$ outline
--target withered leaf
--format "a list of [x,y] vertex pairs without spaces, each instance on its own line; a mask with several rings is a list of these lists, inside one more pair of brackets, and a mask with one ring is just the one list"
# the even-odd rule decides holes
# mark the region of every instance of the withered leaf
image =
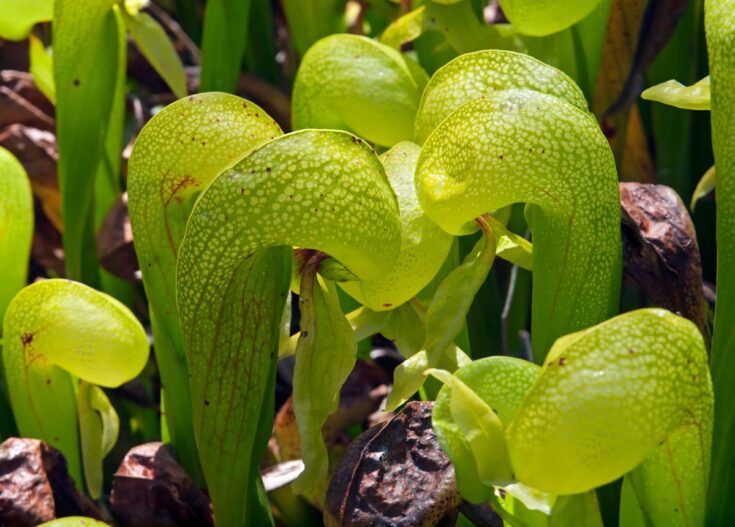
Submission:
[[624,266],[625,276],[642,289],[652,304],[680,314],[696,324],[706,338],[708,334],[700,255],[693,224],[684,204],[674,190],[666,186],[635,183],[620,183]]
[[127,193],[124,193],[113,205],[107,213],[97,235],[97,255],[102,266],[111,273],[126,280],[137,281],[139,266],[134,248],[132,231],[127,203]]

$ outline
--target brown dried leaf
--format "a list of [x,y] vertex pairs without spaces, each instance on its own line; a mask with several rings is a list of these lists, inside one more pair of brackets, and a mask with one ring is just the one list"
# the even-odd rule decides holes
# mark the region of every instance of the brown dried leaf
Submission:
[[58,230],[62,232],[62,224],[60,208],[60,195],[56,169],[58,155],[55,135],[50,132],[21,124],[13,124],[0,132],[0,145],[12,152],[18,159],[24,167],[29,176],[34,194],[41,202],[44,213]]
[[655,180],[655,171],[640,117],[637,107],[632,107],[631,111],[620,112],[613,116],[605,115],[606,111],[618,97],[624,86],[633,61],[646,5],[645,0],[612,0],[606,31],[606,38],[594,94],[592,107],[595,114],[601,121],[603,129],[611,144],[622,179],[649,182]]
[[399,527],[427,527],[435,525],[458,506],[461,500],[457,491],[453,467],[436,440],[431,422],[432,402],[411,402],[384,424],[372,428],[360,435],[351,443],[330,482],[326,499],[325,522],[328,527],[386,526]]
[[[645,71],[668,42],[675,32],[678,22],[689,6],[689,0],[658,0],[647,3],[640,29],[634,55],[624,84],[617,99],[606,111],[606,115],[613,115],[627,109],[638,97],[642,90]],[[621,2],[624,7],[626,2]]]
[[0,128],[13,124],[19,123],[51,131],[54,129],[54,106],[38,88],[29,73],[25,72],[7,70],[0,72]]
[[627,278],[642,288],[652,304],[680,314],[696,324],[704,336],[708,335],[700,256],[693,224],[685,206],[674,190],[667,186],[635,183],[620,183],[622,218],[624,270]]
[[127,202],[127,193],[124,193],[113,205],[107,213],[97,235],[97,256],[102,266],[111,273],[126,280],[137,281],[139,274],[139,266],[133,243],[133,238]]
[[137,446],[129,451],[114,476],[110,498],[110,509],[120,521],[120,525],[133,527],[171,527],[183,525],[214,526],[210,503],[203,491],[196,486],[175,459],[169,447],[159,442],[154,442]]
[[89,499],[79,493],[68,473],[65,459],[61,453],[40,440],[21,438],[9,438],[0,445],[0,525],[19,527],[32,526],[60,517],[77,515],[103,519],[101,513]]

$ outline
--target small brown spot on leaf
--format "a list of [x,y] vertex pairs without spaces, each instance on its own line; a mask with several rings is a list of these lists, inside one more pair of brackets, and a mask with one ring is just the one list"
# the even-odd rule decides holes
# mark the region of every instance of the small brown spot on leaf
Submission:
[[558,360],[558,365],[560,366],[564,366],[566,363],[566,357],[560,357]]
[[25,347],[30,346],[33,341],[34,335],[33,333],[28,332],[21,334],[21,340],[23,347]]
[[73,81],[73,85],[76,87],[78,87],[80,84],[80,80],[78,79],[74,79]]

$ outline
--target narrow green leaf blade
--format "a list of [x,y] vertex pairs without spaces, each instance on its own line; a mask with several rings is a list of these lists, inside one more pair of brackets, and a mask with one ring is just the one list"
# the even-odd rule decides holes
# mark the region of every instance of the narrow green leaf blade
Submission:
[[102,158],[115,89],[118,65],[118,27],[113,9],[114,0],[57,0],[54,4],[53,28],[54,74],[57,102],[56,106],[57,136],[59,155],[58,167],[64,227],[63,241],[67,276],[95,285],[100,279],[91,222],[94,176]]
[[708,498],[708,523],[712,525],[726,525],[735,523],[735,510],[731,505],[735,497],[735,488],[732,483],[732,468],[735,464],[735,408],[726,402],[735,400],[735,384],[732,373],[735,369],[735,354],[731,353],[735,346],[735,273],[732,268],[732,263],[735,259],[735,231],[730,223],[735,211],[735,136],[732,132],[735,125],[735,0],[705,0],[705,27],[711,79],[711,103],[712,143],[717,173],[717,281],[717,299],[712,346],[712,372],[715,389],[716,407],[712,457],[712,478]]
[[40,39],[33,35],[31,35],[29,40],[30,70],[36,84],[41,91],[52,103],[56,102],[55,84],[53,74],[53,61],[51,56],[45,48]]
[[698,182],[691,199],[690,208],[693,212],[695,211],[696,203],[702,198],[709,194],[715,189],[716,183],[716,170],[714,165],[708,169]]
[[303,56],[312,45],[320,39],[335,33],[343,33],[346,29],[344,21],[344,17],[346,0],[283,0],[282,3],[294,47],[299,55]]
[[142,53],[171,89],[178,98],[186,97],[187,93],[186,74],[180,58],[162,26],[146,12],[140,12],[134,16],[124,12],[124,19],[128,29]]
[[245,52],[248,34],[251,0],[208,0],[206,4],[202,41],[202,62],[200,91],[204,92],[219,91],[235,93]]
[[4,313],[11,300],[25,284],[27,279],[27,267],[30,253],[34,222],[33,217],[33,201],[30,183],[24,168],[8,150],[0,147],[0,274],[3,278],[0,282],[0,318]]
[[495,257],[495,237],[490,233],[490,238],[483,237],[461,265],[451,271],[438,287],[426,313],[424,324],[426,333],[422,352],[401,363],[396,369],[394,386],[386,402],[386,408],[392,410],[404,402],[422,386],[426,368],[438,368],[444,359],[450,359],[454,363],[451,372],[468,359],[453,343],[463,329],[466,317],[475,296],[487,277]]

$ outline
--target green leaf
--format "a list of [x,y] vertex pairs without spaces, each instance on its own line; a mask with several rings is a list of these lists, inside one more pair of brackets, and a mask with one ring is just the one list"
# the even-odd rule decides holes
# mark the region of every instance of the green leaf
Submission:
[[623,525],[633,527],[648,527],[629,477],[627,475],[623,481],[621,491],[619,521],[619,525]]
[[545,64],[529,56],[508,51],[492,50],[466,54],[461,56],[445,65],[434,74],[424,92],[416,119],[415,136],[418,143],[422,145],[440,123],[460,107],[471,100],[492,94],[497,91],[514,88],[527,88],[556,97],[576,106],[581,110],[586,111],[587,103],[582,93],[571,78],[559,70]]
[[99,280],[99,268],[96,257],[96,249],[92,228],[92,204],[95,174],[104,154],[105,138],[112,109],[118,68],[118,27],[113,9],[114,0],[58,0],[54,3],[53,32],[54,74],[56,93],[56,126],[59,156],[58,167],[64,229],[63,241],[67,276],[95,285]]
[[380,37],[381,42],[391,47],[398,49],[404,44],[412,41],[419,37],[423,33],[425,26],[425,13],[428,7],[425,4],[403,15],[390,24],[385,30]]
[[590,491],[582,494],[559,496],[555,503],[548,525],[550,527],[563,527],[579,525],[583,525],[586,527],[603,527],[603,523],[599,508],[597,497],[594,491]]
[[164,80],[178,98],[185,97],[187,93],[187,79],[181,59],[162,26],[148,14],[143,12],[132,15],[122,11],[125,23],[141,52]]
[[56,100],[55,87],[53,75],[53,60],[50,54],[46,49],[40,39],[31,34],[29,42],[29,54],[30,66],[29,70],[33,77],[35,84],[44,95],[54,104]]
[[458,2],[441,2],[431,1],[397,19],[385,30],[380,39],[385,44],[398,49],[403,45],[418,38],[426,31],[438,31],[443,35],[449,45],[458,53],[466,53],[483,49],[518,49],[522,47],[520,40],[513,34],[513,30],[506,24],[496,24],[488,25],[478,19],[470,2],[462,0]]
[[654,526],[678,526],[704,525],[707,487],[709,472],[711,437],[711,423],[700,423],[693,420],[674,430],[664,442],[658,445],[642,464],[626,476],[631,482],[644,515]]
[[698,182],[691,199],[690,206],[693,213],[695,211],[696,203],[702,198],[714,191],[716,184],[716,171],[714,165],[708,169]]
[[0,38],[8,40],[20,41],[25,39],[29,34],[36,23],[48,21],[52,19],[54,0],[0,0],[0,13],[2,13],[2,17],[0,17]]
[[49,521],[39,525],[39,527],[111,527],[107,524],[94,519],[86,517],[74,516],[72,517],[65,517]]
[[0,277],[0,318],[4,313],[11,300],[26,284],[28,262],[30,255],[34,224],[32,191],[28,177],[23,167],[9,151],[0,146]]
[[[334,284],[313,278],[312,295],[301,296],[301,331],[297,349],[293,383],[293,404],[301,443],[301,452],[305,467],[304,471],[294,484],[294,491],[302,493],[322,485],[328,473],[329,461],[321,429],[328,416],[338,410],[340,389],[354,367],[357,350],[357,342],[351,326],[342,313]],[[301,293],[306,293],[303,280]]]
[[474,250],[468,255],[463,263],[450,272],[437,289],[426,313],[424,325],[426,333],[422,351],[399,365],[394,372],[395,380],[393,388],[386,402],[386,408],[391,411],[401,404],[422,386],[426,368],[438,368],[443,358],[454,359],[453,372],[460,363],[465,362],[466,355],[453,344],[464,327],[465,319],[476,294],[486,279],[495,257],[495,241],[494,236],[488,227],[488,233],[476,245]]
[[[620,278],[621,256],[617,175],[608,142],[589,113],[567,102],[569,97],[583,103],[583,96],[563,74],[550,75],[546,66],[540,66],[534,60],[505,52],[482,52],[450,63],[434,77],[427,88],[417,122],[418,135],[431,133],[423,146],[416,171],[416,184],[419,201],[426,214],[448,232],[458,235],[471,233],[475,228],[474,218],[520,201],[528,203],[527,216],[532,233],[535,257],[532,314],[532,340],[537,357],[541,358],[557,337],[602,321],[617,307]],[[567,95],[566,99],[527,89],[500,89],[466,103],[439,124],[433,132],[431,124],[439,121],[428,115],[444,112],[472,97],[482,95],[482,88],[467,89],[478,75],[470,73],[479,64],[494,65],[493,69],[483,69],[480,78],[490,79],[494,71],[511,72],[519,60],[527,73],[512,82],[515,87],[525,80],[532,85],[545,76],[559,81],[557,92]],[[531,74],[536,68],[540,72],[537,79]]]
[[735,510],[731,505],[735,497],[735,488],[732,484],[732,473],[730,467],[735,466],[735,407],[726,403],[735,399],[735,384],[731,375],[735,368],[735,355],[731,352],[735,345],[735,273],[732,268],[732,263],[735,259],[735,231],[729,222],[735,212],[735,135],[732,131],[735,127],[735,29],[735,0],[705,0],[705,27],[711,79],[711,107],[712,143],[717,174],[717,200],[716,204],[717,238],[717,297],[711,355],[711,360],[715,393],[717,401],[712,456],[713,470],[707,504],[708,513],[707,522],[712,525],[726,525],[735,523]]
[[148,361],[149,347],[145,331],[131,312],[115,299],[76,282],[52,279],[31,284],[17,294],[6,310],[3,326],[4,341],[3,356],[7,385],[15,418],[22,436],[42,439],[62,452],[76,481],[81,484],[74,377],[105,387],[116,387],[138,375]]
[[303,56],[312,45],[320,39],[335,33],[342,33],[346,29],[344,20],[346,0],[284,0],[282,4],[288,25],[289,33],[298,55]]
[[[513,420],[525,394],[534,383],[540,372],[540,368],[532,363],[513,358],[496,356],[477,360],[455,371],[455,378],[459,381],[496,414],[505,427]],[[499,482],[483,481],[478,460],[467,438],[466,432],[454,419],[450,404],[453,394],[453,385],[447,385],[442,388],[437,397],[432,418],[438,441],[451,460],[455,467],[458,489],[464,498],[475,503],[487,501],[494,492],[491,484]],[[483,459],[495,455],[499,457],[490,464],[497,465],[507,454],[507,448],[504,444],[497,452],[489,450],[483,454]]]
[[520,33],[532,36],[543,36],[558,32],[580,21],[593,11],[595,7],[599,4],[600,0],[500,0],[500,4],[506,17],[510,20],[516,30]]
[[670,80],[665,82],[648,88],[642,92],[641,97],[644,99],[654,101],[684,109],[693,110],[710,110],[710,79],[708,75],[691,86],[685,86],[675,80]]
[[189,473],[195,476],[199,472],[193,425],[187,364],[182,341],[179,318],[176,310],[175,273],[178,250],[193,203],[200,192],[220,173],[258,146],[281,134],[280,127],[255,105],[238,97],[220,93],[210,93],[192,96],[169,105],[148,122],[137,138],[129,163],[128,178],[129,209],[137,256],[143,273],[143,281],[150,304],[156,354],[165,390],[167,423],[180,460]]
[[[114,12],[117,26],[117,69],[113,101],[102,157],[96,171],[94,186],[92,229],[98,233],[108,212],[121,198],[122,191],[121,184],[122,161],[121,154],[124,148],[124,132],[126,116],[127,62],[128,40],[121,10],[116,8]],[[104,269],[100,269],[100,290],[113,296],[129,306],[133,306],[134,287],[131,283],[113,275]]]
[[[248,369],[250,361],[261,362],[275,356],[283,303],[288,288],[287,252],[279,250],[284,263],[265,262],[248,288],[262,288],[253,292],[243,285],[243,272],[264,247],[293,246],[321,251],[337,259],[352,273],[363,279],[375,279],[389,270],[399,254],[400,224],[397,201],[388,183],[381,162],[364,142],[345,132],[309,130],[282,136],[263,145],[216,178],[199,198],[189,220],[179,254],[177,274],[177,302],[189,358],[195,430],[203,466],[218,523],[240,525],[244,480],[248,477],[249,458],[253,418],[261,409],[263,398],[272,396],[262,391],[262,369]],[[275,302],[275,295],[281,295],[281,302]]]
[[313,128],[327,128],[342,129],[352,132],[368,141],[387,146],[412,138],[413,125],[421,94],[427,81],[427,76],[419,66],[394,49],[368,38],[354,35],[333,35],[321,40],[312,46],[304,57],[295,80],[292,103],[292,119],[294,129]]
[[[701,495],[705,488],[712,419],[712,391],[703,339],[695,325],[687,320],[660,309],[643,309],[619,316],[599,325],[558,340],[549,353],[540,376],[523,400],[508,431],[509,449],[514,471],[518,480],[538,490],[555,494],[567,494],[584,492],[614,480],[636,467],[654,452],[658,444],[667,439],[675,439],[677,429],[683,426],[697,426],[700,443],[688,453],[688,469],[700,475],[682,483],[683,494]],[[689,509],[690,518],[699,518],[694,524],[701,524],[704,511],[701,501],[698,510]],[[650,489],[653,496],[663,491]]]
[[402,227],[402,239],[400,253],[398,259],[390,271],[377,280],[340,283],[340,287],[358,301],[374,310],[393,309],[414,297],[430,282],[440,269],[451,247],[452,238],[427,217],[419,205],[414,184],[414,175],[416,164],[421,149],[413,143],[401,142],[380,157],[389,181],[398,198]]
[[524,269],[531,270],[533,253],[532,248],[532,244],[524,238],[510,231],[501,223],[488,214],[487,218],[496,236],[496,255]]
[[208,0],[206,4],[202,41],[202,52],[201,81],[200,92],[219,91],[235,93],[245,52],[248,36],[251,0]]
[[428,373],[437,378],[451,388],[448,395],[448,405],[452,421],[463,435],[477,466],[477,476],[481,483],[488,486],[506,484],[513,479],[503,425],[495,411],[491,408],[472,390],[458,378],[443,370],[429,369]]
[[117,413],[104,392],[96,386],[83,381],[79,384],[76,398],[82,456],[85,479],[90,496],[94,499],[98,499],[102,496],[103,473],[102,461],[115,445],[119,431],[119,419]]

